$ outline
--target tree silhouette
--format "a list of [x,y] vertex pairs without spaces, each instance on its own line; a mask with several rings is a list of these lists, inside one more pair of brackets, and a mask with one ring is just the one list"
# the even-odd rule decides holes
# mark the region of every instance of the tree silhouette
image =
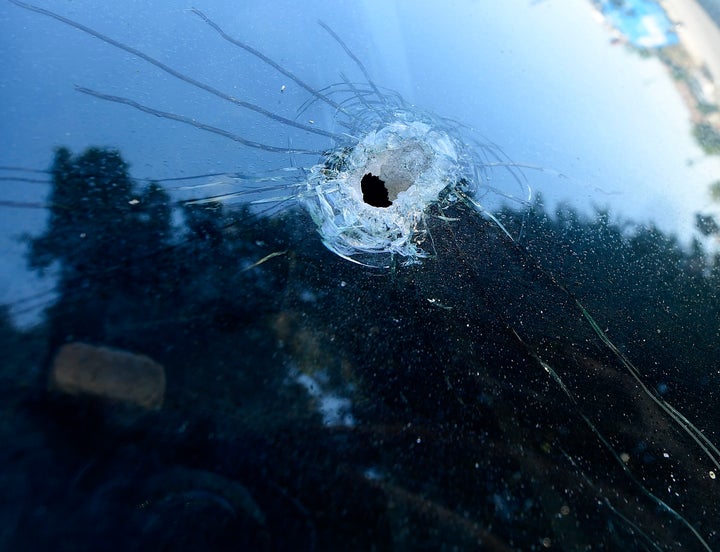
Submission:
[[92,148],[74,157],[68,149],[60,148],[56,152],[51,172],[53,185],[49,200],[49,219],[45,233],[30,240],[28,258],[30,267],[42,272],[50,267],[57,271],[59,299],[50,310],[51,341],[63,341],[70,338],[96,340],[102,338],[110,305],[131,296],[135,305],[159,277],[153,266],[153,257],[167,248],[171,235],[171,209],[167,194],[154,183],[142,189],[129,176],[128,165],[116,150]]
[[[501,211],[495,215],[520,240],[511,243],[497,226],[461,203],[427,215],[436,255],[421,264],[386,272],[351,264],[324,249],[299,209],[268,217],[220,203],[189,203],[177,210],[184,224],[173,232],[167,195],[159,186],[138,187],[117,152],[93,149],[75,158],[64,148],[55,156],[48,228],[30,242],[29,261],[34,269],[54,268],[60,297],[49,311],[52,340],[87,339],[147,353],[167,367],[169,402],[143,426],[98,429],[95,418],[57,405],[41,416],[54,440],[42,444],[42,463],[13,462],[18,482],[41,470],[51,474],[25,495],[22,520],[10,548],[43,549],[64,538],[77,549],[108,541],[124,548],[150,536],[162,545],[206,530],[212,542],[270,542],[266,548],[477,548],[479,540],[530,550],[547,537],[560,548],[647,549],[638,527],[659,544],[696,541],[648,495],[661,495],[671,477],[683,492],[663,499],[706,533],[705,521],[716,500],[706,490],[701,456],[668,416],[662,415],[578,309],[574,297],[584,305],[613,345],[637,365],[643,380],[717,441],[717,330],[720,317],[720,256],[709,257],[698,241],[689,249],[655,227],[618,222],[607,211],[585,214],[565,205],[549,213],[539,197],[529,212]],[[334,398],[349,398],[357,426],[323,426],[318,399],[298,384],[297,377],[311,378]],[[252,496],[251,507],[267,520],[257,527],[232,497]],[[629,465],[609,455],[587,423],[589,419],[617,453],[627,452]],[[7,351],[19,341],[0,309]],[[576,400],[568,399],[547,368],[562,377]],[[236,508],[232,522],[225,523],[226,503]],[[20,357],[8,383],[28,364]],[[703,229],[715,232],[712,220],[702,217]],[[42,503],[43,524],[32,515]],[[642,486],[626,476],[630,469]]]

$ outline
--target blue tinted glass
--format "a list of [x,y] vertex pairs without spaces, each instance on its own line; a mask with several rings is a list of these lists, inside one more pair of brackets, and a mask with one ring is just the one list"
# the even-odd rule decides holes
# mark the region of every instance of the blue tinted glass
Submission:
[[2,151],[0,155],[0,333],[4,354],[0,464],[7,475],[0,547],[6,549],[181,549],[509,549],[712,550],[720,548],[717,520],[720,469],[717,353],[720,323],[720,8],[714,0],[534,0],[427,2],[397,1],[227,2],[128,1],[115,4],[5,0],[0,6],[0,42],[4,56]]

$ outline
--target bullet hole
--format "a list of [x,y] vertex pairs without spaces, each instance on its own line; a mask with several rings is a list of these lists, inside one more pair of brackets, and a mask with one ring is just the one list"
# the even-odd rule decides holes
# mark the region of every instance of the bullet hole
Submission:
[[364,202],[372,206],[386,208],[393,204],[389,199],[389,193],[384,181],[378,177],[368,172],[361,180],[361,188]]

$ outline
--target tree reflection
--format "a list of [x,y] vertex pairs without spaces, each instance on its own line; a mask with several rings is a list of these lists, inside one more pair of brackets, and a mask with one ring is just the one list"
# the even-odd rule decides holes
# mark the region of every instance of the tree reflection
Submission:
[[134,316],[140,315],[142,306],[155,294],[163,277],[150,267],[150,259],[163,254],[170,242],[171,234],[169,197],[156,183],[142,189],[130,178],[127,165],[117,151],[92,148],[74,158],[65,147],[56,152],[51,171],[53,184],[49,199],[49,220],[44,234],[30,239],[28,257],[30,267],[42,271],[52,267],[57,269],[57,289],[59,298],[50,311],[51,341],[57,345],[66,340],[103,340],[108,319],[127,309],[135,311]]
[[[528,215],[507,210],[496,215],[514,235],[513,225],[525,224],[523,247],[510,246],[504,233],[462,204],[429,218],[437,257],[391,272],[365,269],[331,255],[308,230],[307,216],[293,210],[270,218],[213,203],[173,206],[161,187],[136,185],[118,152],[94,148],[76,157],[63,148],[56,153],[47,229],[29,242],[29,263],[35,269],[55,268],[58,298],[46,313],[50,354],[64,341],[79,339],[149,354],[167,367],[169,398],[164,410],[130,419],[118,418],[112,405],[14,388],[33,397],[26,404],[9,403],[4,407],[18,425],[3,427],[5,439],[14,443],[2,457],[5,470],[22,478],[29,469],[48,471],[47,479],[17,490],[20,515],[1,510],[16,528],[5,542],[12,548],[44,548],[63,539],[67,546],[88,547],[102,539],[123,548],[138,543],[193,549],[201,530],[217,549],[449,548],[538,549],[542,547],[636,549],[698,547],[698,540],[651,495],[681,513],[713,547],[720,543],[712,528],[717,494],[694,444],[645,396],[578,313],[571,297],[577,295],[621,351],[640,362],[647,382],[716,440],[720,430],[712,396],[719,383],[714,359],[720,310],[718,258],[706,255],[699,244],[689,251],[655,228],[613,222],[610,212],[588,218],[565,206],[550,215],[539,199]],[[322,397],[305,392],[299,374],[352,401],[353,424],[324,424],[317,408]],[[573,393],[566,396],[536,361],[540,358],[556,371]],[[37,341],[15,342],[14,354],[38,348]],[[13,456],[30,449],[34,457],[30,467]],[[2,336],[20,336],[6,321]],[[37,524],[37,503],[43,503],[43,524]],[[172,213],[183,216],[173,229]]]

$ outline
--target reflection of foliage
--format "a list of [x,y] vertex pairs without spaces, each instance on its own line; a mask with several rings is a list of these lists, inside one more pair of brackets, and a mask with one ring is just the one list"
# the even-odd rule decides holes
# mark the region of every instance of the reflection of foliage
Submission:
[[[527,217],[510,210],[496,214],[506,227],[525,224],[523,243],[512,245],[498,229],[461,204],[427,217],[438,257],[391,272],[370,271],[329,254],[307,230],[307,220],[295,211],[270,219],[211,203],[182,207],[183,227],[171,232],[169,199],[156,187],[138,190],[117,153],[94,149],[74,158],[61,149],[56,159],[51,214],[46,232],[29,244],[32,267],[58,266],[60,299],[48,313],[53,340],[77,336],[150,354],[167,368],[169,388],[166,409],[129,429],[112,425],[86,405],[50,403],[36,415],[47,428],[49,444],[36,453],[31,469],[52,471],[18,502],[23,513],[11,549],[44,549],[64,538],[67,547],[90,548],[98,542],[166,544],[189,538],[199,527],[216,548],[294,549],[475,549],[479,540],[492,549],[534,549],[547,537],[561,549],[639,549],[647,544],[604,505],[603,497],[660,541],[675,542],[677,525],[629,481],[577,415],[589,416],[619,451],[626,451],[650,491],[663,491],[668,470],[681,482],[700,472],[685,443],[640,393],[582,319],[564,287],[586,305],[616,345],[641,364],[650,386],[666,386],[691,418],[705,420],[708,433],[717,432],[717,416],[703,396],[717,385],[715,360],[720,260],[707,258],[698,244],[689,252],[654,227],[634,228],[613,222],[608,212],[588,220],[568,207],[547,214],[539,199]],[[339,395],[351,392],[357,427],[323,427],[312,399],[288,376],[293,370],[317,378]],[[580,401],[571,405],[532,355],[539,354],[561,373]],[[708,505],[703,495],[687,490],[673,505],[695,520]],[[657,462],[658,449],[687,459],[687,463]],[[257,261],[280,250],[288,253],[247,271]],[[37,503],[42,503],[43,524],[36,523]],[[567,459],[582,459],[581,470]]]
[[698,213],[695,217],[695,225],[697,229],[702,235],[707,236],[720,236],[720,226],[712,215],[703,215]]
[[648,59],[654,56],[655,55],[655,51],[649,48],[641,47],[637,47],[635,48],[641,58]]
[[710,185],[710,192],[711,198],[715,201],[720,202],[720,180],[717,180]]
[[56,304],[53,319],[63,321],[54,330],[63,334],[55,336],[59,341],[71,336],[76,339],[97,339],[101,337],[103,322],[112,305],[124,308],[153,289],[157,282],[157,274],[147,266],[147,257],[160,255],[170,241],[170,209],[166,193],[154,183],[142,190],[130,179],[127,165],[116,151],[92,148],[74,158],[67,149],[61,148],[56,153],[52,169],[53,187],[50,197],[50,215],[46,233],[31,240],[28,258],[30,267],[41,270],[53,265],[58,267],[60,301]]
[[[710,370],[708,363],[714,356],[717,336],[707,328],[716,327],[720,309],[720,256],[707,257],[699,243],[695,242],[688,252],[675,237],[664,234],[655,227],[635,227],[629,224],[612,223],[608,212],[599,212],[594,220],[583,219],[573,210],[559,209],[554,219],[544,215],[534,215],[529,227],[528,239],[532,251],[555,274],[561,274],[563,280],[585,300],[589,309],[610,328],[612,337],[627,347],[636,358],[641,358],[658,380],[668,381],[692,394],[690,382],[706,381]],[[697,216],[698,225],[708,235],[717,234],[717,225],[712,217]],[[693,343],[693,348],[678,347],[676,343]]]
[[698,102],[697,107],[699,112],[704,115],[707,115],[718,112],[718,106],[714,104],[703,102]]
[[716,128],[709,124],[705,123],[700,123],[695,125],[693,132],[694,136],[701,147],[706,154],[714,155],[720,154],[720,133]]
[[60,262],[62,281],[76,280],[94,272],[109,271],[109,278],[113,280],[115,271],[126,271],[130,266],[121,267],[147,252],[154,251],[169,237],[169,212],[167,196],[157,185],[151,185],[141,192],[128,175],[127,166],[117,152],[92,148],[73,159],[69,151],[62,148],[57,151],[52,169],[53,189],[50,199],[50,219],[46,233],[32,240],[29,259],[32,268],[46,268],[54,261]]
[[687,82],[688,78],[687,70],[684,68],[676,64],[670,64],[672,77],[676,80],[683,81]]

